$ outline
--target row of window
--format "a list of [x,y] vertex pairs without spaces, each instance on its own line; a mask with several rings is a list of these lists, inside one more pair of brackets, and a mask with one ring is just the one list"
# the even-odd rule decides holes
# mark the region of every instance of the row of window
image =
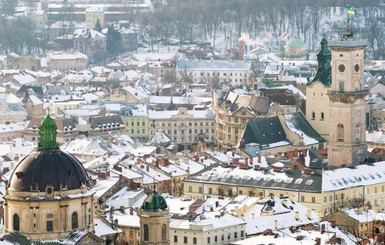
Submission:
[[[325,117],[324,113],[322,111],[320,114],[320,120],[323,121],[324,121]],[[314,120],[316,119],[316,114],[313,110],[311,119]]]
[[[172,125],[172,123],[167,123],[167,126],[166,123],[155,122],[155,120],[153,120],[153,123],[158,127],[162,126],[163,127],[171,127]],[[192,127],[193,125],[193,123],[191,122],[188,123],[188,125],[182,122],[178,126],[178,123],[173,123],[173,126],[176,127],[188,127],[186,126]],[[208,125],[214,126],[214,122],[204,122],[206,123],[201,122],[200,121],[199,126],[210,126]],[[196,122],[195,121],[194,126],[198,126],[198,122]]]
[[[212,240],[212,237],[207,237],[207,242],[205,243],[209,244],[212,242],[216,243],[217,242],[219,241],[219,237],[216,235],[215,235]],[[184,236],[183,239],[183,243],[187,244],[189,241],[187,236]],[[238,237],[238,232],[234,232],[233,235],[233,239],[237,239]],[[174,237],[174,243],[177,243],[179,239],[179,238],[176,234]],[[192,244],[197,244],[197,238],[195,237],[193,237]],[[232,233],[228,233],[227,236],[227,240],[231,240],[232,239],[231,237]],[[222,233],[220,241],[225,241],[225,235],[223,234]],[[240,231],[240,237],[243,238],[244,236],[244,231]]]
[[[239,73],[240,78],[241,77],[244,76],[242,77],[247,77],[247,73]],[[218,75],[216,76],[220,76],[220,73],[217,73],[213,72],[212,75],[213,76]],[[200,75],[203,76],[205,75],[204,72],[201,72]],[[227,76],[228,74],[226,73],[221,74],[224,76]],[[207,74],[206,72],[207,76],[209,76],[212,74],[208,72]],[[233,76],[233,73],[229,73],[229,77],[230,76]],[[238,73],[234,73],[234,76],[238,76]]]
[[[46,231],[49,232],[53,232],[54,228],[54,221],[53,214],[47,214],[46,219]],[[71,216],[71,226],[72,230],[78,229],[78,214],[77,212],[73,212]],[[13,230],[16,231],[20,231],[20,219],[19,215],[15,213],[13,216]],[[34,227],[36,227],[36,223],[34,223]],[[34,217],[36,217],[36,214],[34,214]]]

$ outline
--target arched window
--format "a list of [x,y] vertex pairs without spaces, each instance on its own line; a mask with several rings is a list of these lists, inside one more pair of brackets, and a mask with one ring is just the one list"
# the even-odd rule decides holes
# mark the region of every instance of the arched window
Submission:
[[13,217],[13,230],[16,231],[20,231],[20,222],[18,214],[14,214]]
[[324,114],[325,113],[321,112],[321,119],[319,120],[323,121],[324,119]]
[[315,112],[313,110],[312,115],[312,120],[316,119],[315,118]]
[[340,123],[340,124],[337,125],[337,141],[340,142],[344,142],[344,125]]
[[72,230],[77,229],[78,227],[78,214],[77,212],[73,212],[72,215],[71,219],[72,223]]
[[166,241],[167,239],[167,228],[166,224],[162,224],[162,241]]
[[46,226],[48,227],[46,227],[48,232],[52,232],[53,230],[53,214],[47,214],[46,222]]
[[143,227],[143,241],[149,241],[149,228],[147,224],[144,224]]

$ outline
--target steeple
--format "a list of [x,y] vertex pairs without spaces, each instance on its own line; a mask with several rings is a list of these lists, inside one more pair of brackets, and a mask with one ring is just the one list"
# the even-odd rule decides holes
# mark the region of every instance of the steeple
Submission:
[[38,148],[40,149],[44,149],[57,148],[58,146],[57,141],[56,143],[57,130],[57,126],[55,120],[48,114],[45,119],[41,122],[41,124],[39,128],[39,137]]
[[321,49],[317,55],[317,59],[318,65],[317,72],[315,76],[311,82],[309,84],[315,81],[319,81],[323,83],[326,86],[330,87],[332,82],[331,65],[331,53],[328,47],[328,42],[324,36],[321,41]]

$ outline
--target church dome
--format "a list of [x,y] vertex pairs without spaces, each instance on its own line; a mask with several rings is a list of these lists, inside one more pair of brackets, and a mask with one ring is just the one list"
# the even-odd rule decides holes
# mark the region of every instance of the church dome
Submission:
[[21,161],[15,168],[9,180],[8,188],[13,191],[36,191],[45,192],[48,187],[53,187],[53,191],[79,189],[89,184],[89,179],[85,169],[79,161],[75,157],[56,148],[57,149],[45,149],[43,150],[39,149],[33,152]]
[[44,192],[48,190],[53,191],[79,189],[89,184],[89,178],[82,164],[73,156],[60,150],[56,141],[57,128],[55,120],[48,115],[42,122],[39,128],[39,137],[38,148],[26,157],[17,165],[13,171],[8,184],[9,190],[16,191],[30,191],[34,192],[37,191]]
[[297,48],[304,48],[305,46],[305,45],[304,41],[303,41],[299,39],[292,39],[288,41],[286,45],[286,47]]
[[289,41],[288,41],[285,47],[285,57],[290,58],[296,58],[305,56],[307,52],[306,45],[303,40],[297,39],[293,39]]
[[165,199],[161,196],[155,191],[147,197],[144,202],[142,206],[142,210],[147,211],[163,211],[167,209],[168,209],[167,203],[166,203]]

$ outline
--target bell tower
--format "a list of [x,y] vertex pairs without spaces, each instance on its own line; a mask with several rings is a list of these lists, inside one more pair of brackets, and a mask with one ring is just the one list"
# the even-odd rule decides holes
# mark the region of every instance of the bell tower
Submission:
[[335,167],[354,166],[366,159],[367,151],[367,147],[365,133],[366,128],[365,113],[365,108],[366,104],[364,98],[368,92],[364,87],[363,80],[364,52],[367,45],[365,40],[353,38],[353,34],[348,30],[342,34],[341,40],[335,40],[328,42],[331,49],[332,61],[332,83],[331,90],[328,92],[330,104],[330,134],[328,148],[328,167]]

